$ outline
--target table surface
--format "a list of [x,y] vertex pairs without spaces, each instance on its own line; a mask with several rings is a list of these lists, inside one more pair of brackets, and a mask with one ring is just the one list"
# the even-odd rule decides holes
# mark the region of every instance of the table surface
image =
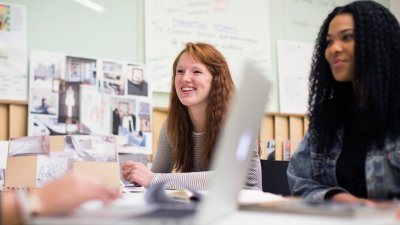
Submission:
[[[361,225],[377,224],[381,225],[390,224],[400,224],[395,218],[370,217],[366,218],[350,218],[323,216],[305,215],[284,213],[245,211],[238,210],[212,224],[218,225],[239,224],[260,224],[264,225],[268,224],[303,225],[345,225],[349,224],[354,225],[360,224]],[[117,210],[121,213],[126,212],[132,213],[133,210],[138,213],[144,210],[148,209],[144,197],[144,192],[140,189],[132,193],[124,193],[122,198],[118,199],[108,206],[104,206],[98,201],[91,201],[86,203],[77,211],[78,213],[93,212],[105,212],[110,213]],[[242,190],[238,200],[241,203],[252,203],[270,201],[282,200],[282,197],[272,194],[256,191]],[[87,220],[82,222],[82,220],[73,220],[75,215],[72,215],[59,222],[58,218],[49,218],[47,217],[35,219],[32,224],[62,224],[94,224],[100,224],[99,221],[93,221]],[[101,224],[107,224],[111,222],[114,225],[119,224],[126,224],[126,220],[124,223],[120,223],[117,221],[108,221],[104,219]],[[132,224],[133,220],[128,224]]]

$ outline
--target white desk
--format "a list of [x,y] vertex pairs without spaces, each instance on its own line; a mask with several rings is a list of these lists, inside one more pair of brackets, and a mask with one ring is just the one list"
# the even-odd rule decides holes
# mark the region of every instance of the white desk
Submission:
[[222,220],[215,223],[217,225],[247,224],[256,225],[349,225],[367,225],[374,224],[378,225],[400,224],[397,222],[393,219],[381,220],[383,219],[355,219],[341,218],[318,216],[312,216],[293,214],[276,213],[258,212],[252,212],[238,211],[238,212]]
[[[321,216],[315,216],[294,214],[282,213],[260,212],[241,211],[236,211],[236,212],[217,221],[212,224],[219,225],[246,224],[263,225],[346,225],[389,225],[400,224],[395,218],[358,218],[354,219],[350,218],[345,218]],[[125,193],[122,198],[112,203],[111,207],[105,210],[99,203],[95,201],[86,203],[82,208],[86,211],[91,211],[97,213],[99,209],[104,212],[100,215],[101,220],[98,219],[94,221],[86,217],[85,220],[79,219],[77,220],[73,217],[68,217],[66,221],[53,220],[50,218],[40,218],[35,220],[33,224],[111,224],[115,225],[120,224],[130,224],[126,221],[121,222],[110,219],[107,215],[117,212],[121,215],[134,212],[139,213],[146,209],[145,208],[144,193]],[[264,201],[266,198],[272,200],[278,197],[273,195],[268,196],[268,194],[262,195],[249,191],[243,191],[239,197],[239,201],[249,203],[247,202]]]

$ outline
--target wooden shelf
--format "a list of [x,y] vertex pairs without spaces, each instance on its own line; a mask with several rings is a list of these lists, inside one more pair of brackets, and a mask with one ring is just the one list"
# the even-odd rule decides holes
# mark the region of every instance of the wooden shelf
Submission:
[[[276,143],[275,148],[281,151],[276,151],[275,156],[276,160],[283,160],[282,149],[282,142],[286,140],[290,140],[296,142],[300,142],[308,128],[308,120],[305,114],[297,114],[283,113],[273,112],[271,113],[265,113],[264,117],[262,121],[259,139],[261,143],[261,150],[260,159],[266,159],[265,151],[265,147],[264,143],[268,140],[274,139]],[[161,127],[163,123],[166,119],[168,114],[168,108],[164,107],[154,107],[153,110],[153,156],[157,148],[158,136]]]
[[26,100],[1,100],[0,98],[0,104],[15,104],[24,105],[28,105],[28,101]]
[[[261,150],[260,159],[266,159],[265,150],[265,141],[273,139],[275,140],[277,150],[275,156],[277,160],[282,160],[282,141],[289,140],[299,142],[303,137],[308,128],[308,120],[306,116],[301,114],[278,113],[274,112],[272,113],[266,113],[261,123],[261,127],[259,139],[261,144]],[[11,137],[27,136],[28,116],[28,101],[8,101],[0,100],[0,140],[7,140]],[[153,112],[152,130],[153,132],[153,156],[157,148],[158,137],[161,127],[168,115],[168,108],[164,107],[154,107]]]
[[28,115],[27,117],[28,109],[28,105],[27,101],[10,101],[0,100],[0,140],[7,140],[11,137],[16,137],[27,136]]

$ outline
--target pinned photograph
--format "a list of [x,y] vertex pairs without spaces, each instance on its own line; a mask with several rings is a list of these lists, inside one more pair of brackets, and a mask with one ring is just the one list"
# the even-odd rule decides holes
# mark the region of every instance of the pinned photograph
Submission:
[[84,161],[107,162],[117,162],[117,153],[115,145],[115,136],[103,136],[81,135],[74,135],[72,136],[65,136],[65,140],[64,151],[67,152],[71,152],[73,155],[73,162],[80,161]]
[[66,123],[69,120],[71,124],[73,120],[74,122],[79,121],[79,100],[80,82],[62,82],[60,85],[59,103],[58,114],[58,122],[62,123]]
[[150,82],[146,66],[141,64],[109,59],[108,60],[77,56],[64,53],[51,52],[34,50],[31,54],[30,63],[30,73],[35,75],[30,77],[29,96],[28,135],[112,135],[120,135],[125,139],[124,146],[129,147],[138,147],[141,153],[148,154],[152,153],[151,116],[152,112]]
[[6,5],[0,5],[0,31],[10,31],[10,15],[11,9],[10,11],[10,6]]
[[80,99],[81,103],[80,108],[80,116],[81,124],[87,127],[90,127],[92,134],[99,135],[109,135],[111,127],[110,104],[110,96],[103,93],[99,93],[97,88],[93,86],[82,85],[80,91]]
[[[50,135],[51,133],[50,129],[41,121],[44,119],[48,120],[49,119],[42,116],[35,115],[31,115],[29,119],[29,126],[28,133],[29,133],[34,136],[45,135]],[[54,118],[50,118],[50,120],[55,121],[58,119],[55,116]]]
[[50,92],[49,90],[37,88],[32,88],[31,91],[31,95],[29,107],[30,107],[30,112],[34,114],[52,115],[56,115],[57,114],[58,104],[58,95]]
[[112,134],[117,135],[122,135],[121,131],[125,134],[126,132],[131,133],[135,132],[137,130],[136,123],[137,118],[136,113],[136,100],[134,99],[120,98],[114,98],[112,101],[111,105],[112,115]]
[[140,130],[143,132],[151,132],[151,106],[149,102],[139,102],[139,112],[140,126]]
[[57,53],[52,53],[35,50],[31,54],[31,59],[30,74],[33,75],[31,79],[31,86],[36,87],[52,89],[52,84],[57,81],[63,79],[63,75],[64,61],[65,55]]
[[127,83],[128,95],[147,96],[148,96],[148,83],[146,80],[145,72],[145,68],[144,67],[139,65],[129,64],[128,67],[127,79]]
[[9,142],[9,148],[8,155],[11,156],[22,156],[26,155],[43,154],[49,154],[50,150],[50,140],[49,136],[29,136],[27,137],[11,138]]
[[137,102],[136,106],[137,110],[135,117],[136,122],[132,131],[128,123],[123,123],[118,126],[116,126],[118,129],[116,133],[118,136],[117,146],[120,153],[133,153],[152,154],[152,146],[151,127],[150,106],[150,102]]
[[81,58],[77,57],[67,56],[66,62],[65,81],[70,82],[80,82],[84,84],[92,85],[96,85],[97,77],[97,72],[96,68],[97,60],[95,59],[85,58]]
[[102,71],[102,84],[103,92],[108,94],[115,95],[124,95],[125,91],[125,85],[123,69],[123,64],[118,62],[106,61],[102,61],[101,65]]

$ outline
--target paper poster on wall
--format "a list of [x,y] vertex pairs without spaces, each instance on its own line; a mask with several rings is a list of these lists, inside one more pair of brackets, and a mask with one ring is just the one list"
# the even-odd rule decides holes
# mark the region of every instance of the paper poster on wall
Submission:
[[334,8],[338,6],[348,4],[354,0],[312,0],[314,1],[306,0],[283,0],[284,7],[284,11],[280,13],[284,14],[284,24],[287,24],[282,28],[285,30],[286,36],[291,37],[295,37],[302,33],[307,34],[313,34],[312,39],[313,41],[316,36],[321,26],[323,21],[326,17]]
[[294,41],[278,40],[277,46],[278,58],[278,63],[280,107],[280,112],[285,113],[296,113],[303,114],[307,112],[308,90],[308,80],[311,63],[313,48],[313,44],[309,43],[295,42]]
[[[152,154],[151,128],[151,94],[150,89],[151,83],[150,75],[145,65],[115,60],[91,58],[60,53],[41,51],[36,50],[31,52],[30,76],[29,118],[28,135],[59,135],[72,134],[95,135],[119,135],[125,139],[120,148],[126,150],[135,148],[135,152],[146,154]],[[132,90],[130,83],[134,86]]]
[[26,10],[25,6],[5,3],[0,3],[0,79],[1,83],[0,88],[0,100],[9,100],[26,101],[28,96],[27,91],[28,87],[27,64],[27,37],[26,14]]
[[[168,93],[171,87],[172,67],[175,58],[183,48],[186,42],[205,42],[214,45],[225,56],[231,71],[233,79],[237,86],[243,78],[244,62],[248,59],[254,61],[257,65],[270,79],[275,84],[277,79],[271,75],[270,48],[269,9],[269,0],[258,0],[249,2],[245,1],[231,1],[227,0],[217,1],[179,0],[175,1],[153,0],[145,0],[145,40],[145,49],[146,63],[152,71],[153,77],[156,82],[153,87],[153,91]],[[270,98],[271,111],[277,104],[277,93],[273,93]],[[244,8],[253,15],[244,17]]]

